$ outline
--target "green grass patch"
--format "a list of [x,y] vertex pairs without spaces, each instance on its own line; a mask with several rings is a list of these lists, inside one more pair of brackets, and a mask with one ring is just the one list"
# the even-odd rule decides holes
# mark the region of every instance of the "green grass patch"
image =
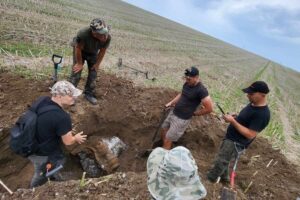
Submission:
[[[31,79],[42,80],[51,79],[53,75],[54,71],[53,67],[49,67],[49,66],[36,70],[32,69],[28,69],[27,67],[23,66],[17,66],[8,68],[6,67],[1,66],[0,71],[8,71],[14,74],[16,74],[26,79]],[[70,68],[66,67],[62,68],[58,71],[58,78],[59,80],[66,79],[69,77],[70,73]],[[83,70],[82,77],[86,77],[87,76],[87,72]]]
[[1,42],[0,45],[2,49],[0,49],[0,54],[6,55],[5,54],[5,52],[7,52],[14,55],[25,57],[35,57],[52,56],[53,53],[66,56],[66,55],[70,55],[73,53],[72,52],[71,48],[52,48],[48,46],[35,44],[30,43],[18,42],[5,43]]
[[43,70],[35,71],[27,68],[23,66],[17,66],[13,69],[10,69],[9,71],[22,77],[26,79],[35,79],[42,80],[49,79],[51,77],[51,73],[50,68],[44,68]]
[[293,139],[299,142],[300,142],[300,130],[296,130],[294,135],[292,137]]
[[[0,72],[8,71],[9,72],[20,76],[26,79],[46,80],[46,79],[50,80],[52,77],[54,73],[54,68],[51,64],[51,66],[46,66],[36,69],[30,69],[25,66],[19,65],[12,67],[7,67],[0,64]],[[71,71],[70,67],[63,67],[58,70],[58,80],[67,80],[70,76]],[[84,67],[81,77],[84,78],[86,78],[88,74],[88,72],[87,67]]]
[[255,81],[259,80],[264,72],[267,68],[271,62],[269,61],[255,76],[253,81]]
[[222,103],[222,97],[223,97],[221,92],[217,91],[213,91],[214,92],[211,92],[210,96],[211,96],[213,100],[214,98],[215,103],[216,102]]
[[274,142],[276,143],[283,144],[285,140],[285,138],[283,132],[283,127],[282,123],[277,121],[273,119],[269,124],[267,128],[264,130],[263,135],[270,139]]

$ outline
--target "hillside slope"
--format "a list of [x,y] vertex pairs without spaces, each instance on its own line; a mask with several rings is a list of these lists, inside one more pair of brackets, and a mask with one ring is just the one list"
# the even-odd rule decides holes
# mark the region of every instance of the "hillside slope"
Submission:
[[[201,77],[208,88],[215,101],[219,101],[224,107],[226,111],[237,112],[247,101],[240,89],[257,79],[262,79],[268,82],[272,89],[269,100],[272,110],[272,120],[268,128],[263,134],[271,140],[275,148],[281,148],[293,162],[300,164],[299,145],[300,141],[299,120],[300,106],[299,102],[300,96],[300,73],[284,68],[280,65],[204,34],[125,3],[117,0],[7,0],[1,0],[0,4],[1,22],[0,27],[1,67],[10,67],[19,72],[24,73],[18,68],[23,66],[35,69],[35,78],[38,74],[49,73],[51,63],[49,59],[53,52],[64,55],[66,65],[70,66],[71,49],[69,43],[78,30],[82,27],[87,26],[92,18],[103,17],[112,27],[111,35],[113,39],[108,53],[102,66],[107,71],[133,79],[135,83],[151,86],[169,87],[178,90],[181,86],[182,72],[186,67],[197,64],[201,72]],[[146,80],[140,75],[136,76],[129,70],[116,68],[117,58],[122,58],[125,64],[142,70],[149,71],[151,76],[158,79],[154,82]],[[69,70],[65,69],[62,75],[66,75]]]

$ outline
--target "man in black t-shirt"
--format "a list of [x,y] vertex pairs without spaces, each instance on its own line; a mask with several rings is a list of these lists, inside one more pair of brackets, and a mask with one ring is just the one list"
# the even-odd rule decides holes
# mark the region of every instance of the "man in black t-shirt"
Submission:
[[[192,67],[185,70],[185,77],[186,81],[183,86],[182,92],[179,94],[171,101],[164,106],[169,107],[174,107],[174,110],[171,111],[163,123],[162,126],[161,138],[163,142],[163,147],[168,150],[172,148],[172,142],[176,141],[181,137],[188,126],[193,115],[198,116],[208,114],[213,111],[212,101],[209,95],[207,90],[204,86],[199,79],[199,72],[196,67]],[[197,112],[196,110],[200,104],[202,104],[201,108]]]
[[[81,91],[73,86],[70,82],[64,81],[60,81],[55,83],[51,90],[52,97],[42,97],[41,102],[38,104],[37,111],[42,108],[46,106],[50,107],[52,105],[51,110],[42,113],[38,115],[37,122],[37,129],[36,138],[40,146],[38,150],[35,154],[28,157],[34,165],[34,174],[30,185],[31,188],[39,186],[45,183],[47,180],[45,176],[46,166],[47,163],[51,163],[54,168],[64,163],[64,156],[60,145],[62,143],[66,145],[71,145],[76,142],[80,144],[86,140],[86,136],[81,132],[75,135],[72,134],[72,125],[70,115],[63,110],[63,107],[68,106],[74,104],[75,98],[81,94]],[[53,177],[57,179],[57,174]]]
[[267,104],[267,95],[269,91],[268,85],[262,81],[256,81],[247,88],[243,89],[247,96],[250,102],[246,107],[242,109],[238,116],[226,115],[223,116],[224,120],[230,124],[228,127],[227,132],[220,149],[216,159],[214,163],[214,167],[208,172],[207,177],[211,182],[216,182],[219,176],[222,182],[229,183],[229,171],[228,167],[230,162],[232,158],[236,157],[239,152],[247,148],[255,138],[259,132],[260,132],[268,125],[270,118],[270,111]]
[[85,97],[89,102],[95,105],[97,102],[95,95],[95,84],[97,76],[97,71],[105,55],[106,51],[110,44],[111,38],[109,33],[109,29],[105,23],[103,19],[96,18],[91,22],[89,27],[84,28],[79,31],[73,42],[74,49],[73,50],[73,61],[74,63],[70,80],[76,88],[81,78],[81,74],[85,60],[88,66],[88,75],[87,80],[84,91]]

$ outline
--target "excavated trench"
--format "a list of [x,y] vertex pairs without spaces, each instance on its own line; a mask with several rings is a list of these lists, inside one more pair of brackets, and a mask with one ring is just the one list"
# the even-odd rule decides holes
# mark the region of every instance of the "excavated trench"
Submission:
[[[147,148],[151,147],[151,139],[159,119],[161,110],[165,102],[174,96],[174,91],[136,88],[133,86],[132,82],[117,78],[113,76],[103,76],[101,84],[97,90],[100,103],[96,106],[92,106],[86,102],[83,98],[79,98],[75,106],[67,109],[71,116],[75,132],[83,131],[89,138],[85,145],[76,145],[65,148],[67,161],[62,172],[66,179],[79,179],[83,171],[78,154],[72,156],[72,151],[82,147],[93,146],[93,138],[100,140],[104,138],[118,137],[126,144],[127,148],[123,151],[119,157],[119,168],[115,171],[120,171],[125,172],[129,171],[138,172],[145,171],[145,159],[138,156],[139,152]],[[18,188],[28,188],[33,171],[31,163],[26,159],[20,157],[11,152],[8,146],[9,136],[9,129],[22,112],[38,97],[42,95],[48,95],[48,89],[51,84],[49,81],[42,82],[29,80],[7,73],[1,73],[1,83],[0,88],[1,92],[1,114],[0,116],[2,121],[0,139],[1,144],[0,149],[0,169],[1,167],[0,177],[14,190]],[[31,92],[20,92],[25,88]]]
[[[139,157],[139,153],[151,147],[151,140],[159,121],[164,104],[176,95],[176,91],[160,88],[145,88],[135,87],[132,82],[105,74],[101,72],[97,88],[97,94],[99,101],[98,106],[93,106],[86,102],[83,98],[79,98],[77,104],[67,110],[72,118],[74,132],[82,131],[89,136],[85,147],[95,147],[96,138],[110,138],[114,136],[118,137],[127,145],[127,149],[123,151],[119,157],[119,167],[116,172],[144,172],[146,168],[146,158]],[[33,172],[33,167],[29,161],[14,154],[8,147],[9,135],[9,129],[22,112],[39,96],[48,94],[48,89],[51,83],[47,81],[28,80],[22,77],[5,72],[0,72],[0,79],[0,174],[0,178],[13,190],[20,188],[28,188]],[[239,191],[244,191],[252,180],[252,185],[246,194],[242,196],[248,199],[296,199],[300,194],[300,177],[293,165],[289,163],[281,153],[272,149],[271,145],[263,137],[258,137],[248,150],[246,154],[241,157],[238,168],[236,182]],[[206,180],[205,175],[212,164],[227,126],[214,115],[203,117],[195,117],[184,135],[176,145],[182,145],[191,150],[199,168],[199,173],[208,191],[208,199],[213,199],[214,188]],[[79,157],[69,154],[74,150],[85,146],[81,145],[66,148],[67,160],[64,170],[64,174],[67,179],[79,179],[83,172]],[[141,189],[132,182],[133,191]],[[266,167],[272,159],[272,164]],[[5,191],[0,188],[0,193]],[[143,187],[143,191],[148,190]]]

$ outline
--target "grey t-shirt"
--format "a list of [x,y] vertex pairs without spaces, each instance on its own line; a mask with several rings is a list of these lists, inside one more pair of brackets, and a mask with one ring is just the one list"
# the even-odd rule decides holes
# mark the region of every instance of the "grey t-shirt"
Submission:
[[92,54],[97,54],[100,48],[108,48],[110,44],[111,38],[111,37],[109,34],[106,42],[102,42],[92,36],[92,31],[90,27],[87,27],[82,29],[77,33],[76,39],[76,43],[84,45],[83,46],[83,50],[85,53]]
[[185,83],[182,90],[181,96],[179,100],[175,106],[174,111],[173,111],[176,116],[182,119],[190,119],[193,115],[193,114],[201,102],[203,98],[207,97],[209,95],[207,90],[200,81],[197,85],[193,86],[189,86],[189,85]]

